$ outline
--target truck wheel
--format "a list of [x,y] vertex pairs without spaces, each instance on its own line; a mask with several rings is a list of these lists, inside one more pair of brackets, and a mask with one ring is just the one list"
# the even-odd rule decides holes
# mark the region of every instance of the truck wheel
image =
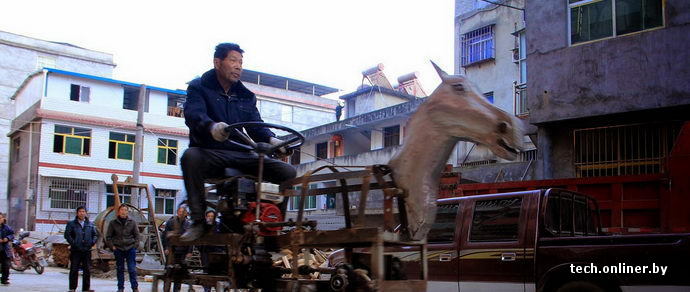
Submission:
[[559,292],[605,292],[605,290],[598,285],[594,283],[585,281],[573,281],[565,284],[559,287],[556,291]]

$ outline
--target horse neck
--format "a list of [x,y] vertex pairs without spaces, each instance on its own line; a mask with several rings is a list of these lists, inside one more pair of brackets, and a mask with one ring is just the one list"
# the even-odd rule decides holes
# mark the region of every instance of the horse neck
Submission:
[[458,139],[442,132],[440,128],[432,124],[433,120],[425,115],[415,115],[410,121],[405,132],[406,136],[405,141],[399,152],[393,157],[389,163],[396,178],[396,183],[401,183],[412,187],[432,184],[437,184],[436,178],[439,178],[442,171]]

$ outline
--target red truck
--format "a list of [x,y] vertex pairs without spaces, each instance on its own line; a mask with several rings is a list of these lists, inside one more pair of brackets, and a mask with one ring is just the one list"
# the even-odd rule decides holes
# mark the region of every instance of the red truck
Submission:
[[[596,200],[586,195],[564,189],[547,189],[507,193],[439,199],[436,221],[428,237],[428,264],[429,278],[428,291],[658,291],[690,291],[690,233],[660,234],[614,235],[602,233],[599,207]],[[420,261],[417,253],[401,248],[391,252],[405,263],[405,274],[415,278],[420,272]]]

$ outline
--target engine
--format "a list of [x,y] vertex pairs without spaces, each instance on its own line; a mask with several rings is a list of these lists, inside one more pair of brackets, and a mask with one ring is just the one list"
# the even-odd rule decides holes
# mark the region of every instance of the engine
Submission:
[[[220,215],[221,232],[240,233],[244,233],[247,224],[256,221],[257,195],[256,190],[257,188],[255,180],[239,177],[237,179],[219,186],[217,190],[219,198],[217,211]],[[261,200],[259,205],[260,211],[259,218],[261,222],[279,222],[283,221],[283,210],[285,209],[284,198],[279,195],[278,185],[267,183],[262,183],[261,187],[262,191],[259,195]],[[259,231],[259,235],[264,236],[275,236],[282,227],[262,227]]]
[[259,221],[265,223],[271,223],[282,222],[284,217],[283,212],[286,207],[283,196],[279,195],[279,185],[267,183],[261,183],[261,193],[257,194],[257,183],[251,179],[239,177],[233,180],[217,186],[217,193],[219,198],[216,210],[219,214],[221,233],[234,233],[250,235],[250,227],[254,226],[253,236],[247,236],[242,247],[228,254],[220,250],[216,253],[214,258],[210,257],[209,270],[210,274],[222,275],[227,274],[227,262],[231,261],[240,286],[260,288],[269,287],[274,279],[280,278],[281,272],[273,267],[270,252],[277,252],[275,240],[282,226],[251,225],[256,221],[257,195],[260,198],[259,209]]

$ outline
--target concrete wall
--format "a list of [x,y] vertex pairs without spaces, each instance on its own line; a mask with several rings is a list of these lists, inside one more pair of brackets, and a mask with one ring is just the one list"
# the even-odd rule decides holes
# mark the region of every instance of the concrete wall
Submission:
[[[32,227],[26,225],[27,203],[26,199],[32,199],[36,185],[36,180],[35,173],[38,168],[41,124],[39,123],[30,124],[20,129],[10,140],[19,138],[20,146],[18,153],[13,150],[9,153],[12,162],[8,164],[12,167],[8,171],[7,205],[8,223],[17,229],[19,228]],[[29,211],[30,221],[33,217],[33,213]],[[32,179],[27,183],[29,177]]]
[[665,27],[572,46],[568,45],[568,30],[567,1],[544,1],[528,0],[526,4],[528,60],[530,69],[528,75],[528,92],[531,123],[539,123],[665,107],[690,104],[690,52],[687,45],[690,41],[690,2],[682,0],[666,0]]
[[39,73],[26,81],[26,85],[22,90],[17,92],[14,104],[14,109],[15,111],[11,113],[12,118],[18,116],[32,106],[37,102],[43,97],[43,88],[44,78],[43,74]]

